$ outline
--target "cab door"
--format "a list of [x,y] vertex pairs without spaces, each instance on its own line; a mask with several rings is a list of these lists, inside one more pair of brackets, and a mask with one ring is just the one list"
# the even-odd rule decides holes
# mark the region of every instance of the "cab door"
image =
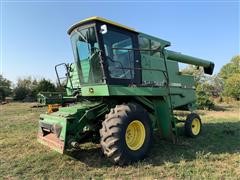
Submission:
[[140,84],[141,80],[140,61],[140,54],[138,50],[138,46],[137,33],[132,32],[128,30],[114,26],[109,24],[101,23],[99,26],[100,38],[99,38],[103,49],[105,70],[108,84],[124,84],[128,85],[135,84]]

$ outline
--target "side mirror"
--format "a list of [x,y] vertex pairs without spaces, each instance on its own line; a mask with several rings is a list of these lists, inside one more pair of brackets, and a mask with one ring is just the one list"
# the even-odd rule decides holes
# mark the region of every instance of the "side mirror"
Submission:
[[106,34],[107,32],[107,25],[103,24],[105,25],[101,25],[100,30],[101,35],[102,34]]

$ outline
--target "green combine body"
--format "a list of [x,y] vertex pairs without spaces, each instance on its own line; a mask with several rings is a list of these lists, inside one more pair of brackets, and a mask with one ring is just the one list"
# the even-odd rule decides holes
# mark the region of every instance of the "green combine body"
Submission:
[[[90,140],[99,140],[104,154],[117,164],[127,164],[142,159],[147,153],[152,143],[153,135],[153,131],[159,131],[162,138],[176,142],[179,132],[177,123],[185,123],[185,131],[188,136],[195,137],[199,135],[201,131],[201,121],[199,116],[193,112],[196,108],[196,100],[194,84],[194,77],[187,75],[182,75],[179,71],[178,62],[190,64],[203,67],[205,73],[212,74],[214,67],[212,62],[170,51],[165,48],[170,46],[170,42],[138,32],[130,28],[99,17],[91,17],[72,26],[67,32],[70,36],[75,60],[75,64],[60,64],[55,67],[60,85],[64,86],[66,90],[66,94],[47,93],[39,95],[39,100],[44,104],[60,106],[40,116],[38,137],[40,142],[49,146],[59,152],[64,153],[71,149],[78,148],[80,143]],[[174,116],[173,110],[185,110],[190,112],[185,121],[179,120]],[[64,77],[60,77],[59,70],[62,66],[65,70]]]

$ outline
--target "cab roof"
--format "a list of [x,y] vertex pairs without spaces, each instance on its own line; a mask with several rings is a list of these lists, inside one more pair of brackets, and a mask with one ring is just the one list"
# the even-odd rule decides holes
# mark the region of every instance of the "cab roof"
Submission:
[[129,27],[115,22],[98,16],[94,16],[87,18],[76,23],[69,28],[68,33],[70,35],[74,29],[86,23],[95,21],[99,21],[101,22],[110,24],[127,30],[130,31],[137,33],[145,37],[161,42],[161,44],[165,47],[170,46],[171,44],[170,42],[156,37],[139,32],[134,29]]
[[77,27],[88,22],[95,21],[101,21],[101,22],[110,24],[121,28],[135,32],[138,32],[134,30],[136,29],[131,28],[126,26],[112,21],[101,17],[95,16],[92,17],[90,17],[80,21],[76,23],[69,28],[68,32],[69,36],[73,30]]

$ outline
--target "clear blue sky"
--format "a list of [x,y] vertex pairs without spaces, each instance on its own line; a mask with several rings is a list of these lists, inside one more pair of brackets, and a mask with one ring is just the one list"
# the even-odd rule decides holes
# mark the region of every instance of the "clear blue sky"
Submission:
[[129,2],[100,2],[96,3],[92,2],[78,2],[70,1],[60,2],[28,1],[20,2],[7,0],[1,2],[1,32],[2,36],[1,43],[2,72],[5,77],[15,82],[18,77],[24,77],[31,75],[36,78],[47,78],[55,81],[56,77],[54,69],[55,64],[63,62],[73,62],[73,56],[70,41],[66,31],[72,24],[89,16],[101,16],[134,28],[139,31],[159,37],[169,41],[173,44],[169,49],[174,50],[190,55],[211,60],[215,63],[216,67],[214,73],[218,72],[222,66],[230,61],[231,57],[240,53],[239,41],[239,34],[240,30],[239,26],[239,2],[235,1],[213,2],[197,2],[185,1],[179,2],[175,1],[167,2]]

